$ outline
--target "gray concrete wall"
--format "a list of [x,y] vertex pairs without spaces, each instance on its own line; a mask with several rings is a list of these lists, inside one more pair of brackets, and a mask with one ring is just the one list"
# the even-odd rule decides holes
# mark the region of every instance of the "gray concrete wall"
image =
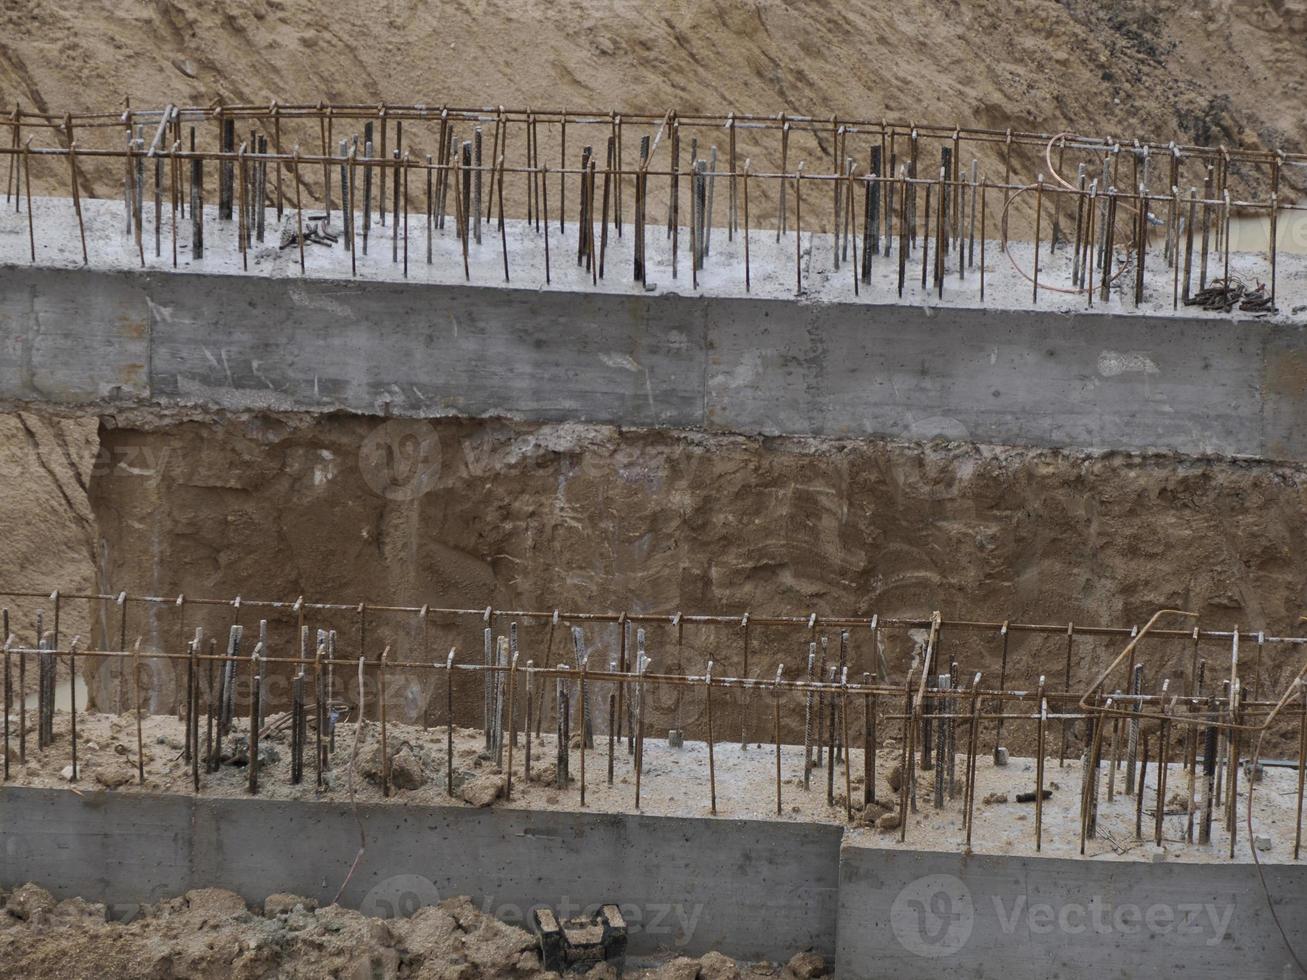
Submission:
[[[381,915],[462,894],[501,919],[525,925],[528,909],[541,904],[575,912],[610,901],[619,902],[632,925],[630,948],[636,954],[672,948],[695,954],[718,948],[749,957],[779,959],[809,945],[834,955],[840,828],[752,821],[673,820],[625,815],[363,804],[357,810],[366,832],[365,856],[342,897],[342,904]],[[205,885],[229,888],[255,904],[273,892],[293,892],[331,902],[360,845],[358,825],[348,805],[258,800],[92,793],[7,787],[0,791],[0,883],[7,887],[34,879],[61,897],[80,896],[109,903],[122,914],[136,905]]]
[[[1001,977],[1005,980],[1186,975],[1195,978],[1282,978],[1296,975],[1254,868],[1246,863],[1193,864],[998,856],[844,846],[841,827],[787,823],[388,804],[358,807],[366,834],[366,853],[341,902],[380,916],[405,912],[443,897],[467,894],[486,911],[519,924],[535,904],[574,911],[616,899],[632,921],[632,951],[718,949],[743,958],[781,959],[810,946],[836,958],[840,978]],[[77,895],[109,903],[120,917],[141,904],[203,886],[229,887],[253,903],[282,890],[331,901],[358,849],[358,826],[350,807],[324,803],[145,795],[6,787],[0,790],[0,886],[36,879],[62,898]],[[1295,950],[1307,957],[1307,866],[1276,864],[1264,868],[1271,898]]]
[[[1056,977],[1184,977],[1217,980],[1295,977],[1299,975],[1272,917],[1255,868],[1247,863],[1194,864],[1065,859],[886,850],[845,845],[841,852],[837,957],[842,977],[934,980],[957,977],[1001,977],[1005,980],[1045,980]],[[1307,866],[1272,865],[1264,867],[1269,893],[1297,955],[1307,958]]]
[[336,411],[424,416],[447,414],[712,429],[745,433],[924,438],[939,436],[1007,444],[1111,450],[1157,450],[1307,460],[1307,339],[1302,326],[1204,317],[1134,316],[794,302],[790,300],[609,294],[372,282],[8,267],[0,272],[0,399],[77,405],[125,401],[247,409]]

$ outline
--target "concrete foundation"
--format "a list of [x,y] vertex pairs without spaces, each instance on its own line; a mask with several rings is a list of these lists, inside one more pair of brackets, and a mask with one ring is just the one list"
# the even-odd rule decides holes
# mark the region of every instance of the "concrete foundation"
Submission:
[[467,895],[494,916],[529,929],[529,909],[541,905],[570,914],[617,901],[630,925],[629,950],[636,955],[671,949],[694,955],[720,948],[745,957],[783,959],[808,946],[834,955],[840,829],[833,826],[456,807],[359,805],[356,813],[348,805],[174,796],[117,795],[6,787],[1,795],[4,818],[0,833],[0,882],[7,886],[36,879],[60,898],[77,895],[108,903],[121,917],[141,904],[203,886],[227,887],[254,904],[280,890],[332,902],[359,849],[361,821],[366,841],[364,856],[340,899],[342,904],[380,915],[402,914],[446,896]]
[[1307,371],[1301,326],[1274,321],[944,308],[657,294],[631,295],[460,286],[10,267],[0,272],[0,400],[68,405],[162,404],[242,411],[266,409],[430,416],[449,414],[705,429],[745,433],[926,439],[937,437],[1013,445],[1307,459]]
[[850,845],[839,827],[778,822],[398,805],[345,806],[319,803],[98,793],[6,787],[0,795],[0,886],[36,879],[57,894],[107,902],[120,918],[145,903],[201,886],[229,887],[256,904],[272,892],[293,892],[331,901],[355,858],[361,820],[367,848],[341,902],[376,915],[404,914],[441,898],[463,893],[503,920],[523,924],[531,906],[544,905],[571,913],[609,901],[620,902],[631,928],[631,952],[720,950],[741,958],[783,959],[808,946],[835,957],[839,977],[987,977],[1168,976],[1280,978],[1292,975],[1292,957],[1270,912],[1267,893],[1295,950],[1307,948],[1307,868],[1282,864],[1265,867],[1266,892],[1253,865],[973,855]]
[[1181,976],[1225,980],[1231,977],[1281,978],[1299,975],[1268,905],[1267,891],[1294,950],[1307,953],[1307,867],[1267,865],[1263,892],[1256,868],[1245,862],[1222,864],[1155,863],[894,851],[845,845],[841,852],[837,962],[841,978],[881,978],[1002,977],[1006,980],[1046,980],[1057,977],[1112,977]]

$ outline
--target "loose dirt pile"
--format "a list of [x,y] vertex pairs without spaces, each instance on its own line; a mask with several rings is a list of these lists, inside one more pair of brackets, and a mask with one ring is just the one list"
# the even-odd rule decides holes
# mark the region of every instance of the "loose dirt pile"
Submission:
[[[106,906],[75,898],[59,901],[36,884],[28,883],[0,896],[0,977],[117,980],[125,978],[216,980],[270,978],[342,978],[346,980],[477,980],[484,977],[541,980],[558,974],[541,970],[537,941],[531,933],[486,916],[464,896],[419,909],[409,918],[378,919],[334,905],[318,909],[316,901],[292,895],[268,895],[261,911],[249,909],[239,895],[218,888],[199,889],[142,909],[128,922],[106,922]],[[742,966],[716,952],[697,959],[679,958],[623,974],[641,980],[738,980],[743,974],[801,980],[826,974],[823,958],[810,952],[797,954],[787,966],[767,963]],[[613,964],[600,964],[587,977],[616,980]]]

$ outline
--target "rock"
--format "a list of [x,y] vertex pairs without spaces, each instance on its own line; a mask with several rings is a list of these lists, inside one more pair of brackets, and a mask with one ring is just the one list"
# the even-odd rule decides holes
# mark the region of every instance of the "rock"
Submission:
[[585,975],[590,980],[618,980],[619,975],[615,966],[608,962],[600,962],[591,968]]
[[686,957],[678,957],[659,966],[652,976],[652,980],[694,980],[698,977],[700,965],[699,960]]
[[392,755],[391,766],[391,783],[395,788],[403,790],[416,790],[427,782],[420,760],[410,745],[404,744],[397,752]]
[[887,812],[880,817],[876,822],[878,829],[885,831],[897,829],[900,825],[900,815],[896,812]]
[[859,813],[855,821],[858,826],[867,827],[873,826],[880,817],[888,811],[888,807],[878,802],[872,802],[865,805]]
[[890,770],[886,777],[887,784],[892,791],[897,793],[901,789],[903,778],[901,765],[895,764]]
[[201,888],[186,892],[184,898],[187,906],[190,910],[210,919],[232,918],[248,911],[243,899],[233,892],[218,888]]
[[556,764],[550,764],[533,768],[530,781],[535,783],[552,784],[557,781],[557,771]]
[[997,767],[1003,767],[1008,765],[1009,761],[1009,753],[1007,747],[997,747],[994,752],[994,765]]
[[[233,765],[247,765],[249,761],[248,738],[242,735],[233,737],[230,754],[223,759]],[[264,739],[259,742],[259,749],[258,753],[260,769],[278,763],[281,758],[280,752],[268,740]],[[178,749],[182,748],[181,742],[171,746],[173,740],[169,740],[170,746]]]
[[70,782],[74,780],[75,774],[73,765],[69,764],[60,771],[60,777],[64,780]]
[[490,805],[501,796],[505,788],[505,778],[502,774],[486,773],[467,782],[458,791],[463,800],[477,807],[485,807]]
[[120,742],[114,744],[113,749],[115,754],[124,756],[128,754],[129,752],[128,746]]
[[994,792],[986,795],[982,801],[984,805],[990,805],[1008,803],[1008,797],[1006,793],[998,792]]
[[1254,847],[1259,851],[1265,852],[1271,850],[1272,842],[1270,835],[1264,834],[1256,834],[1253,839]]
[[[391,784],[395,789],[408,790],[418,789],[427,782],[420,760],[412,748],[408,743],[398,743],[390,753],[390,776]],[[360,773],[364,778],[378,786],[382,785],[384,776],[381,751],[379,742],[360,764]]]
[[95,774],[95,781],[100,785],[108,789],[116,789],[129,783],[135,778],[136,774],[132,769],[122,767],[105,770],[98,770]]
[[493,977],[508,976],[514,964],[518,962],[522,954],[539,948],[536,937],[526,930],[503,923],[479,911],[466,896],[441,902],[440,907],[453,917],[462,931],[462,949],[464,957],[479,970],[478,976]]
[[22,885],[13,891],[7,900],[5,908],[11,914],[24,921],[29,920],[34,914],[52,911],[57,903],[50,892],[33,883],[29,882]]
[[788,963],[786,968],[789,974],[798,980],[806,980],[827,975],[828,971],[826,961],[822,955],[812,950],[808,950],[794,955]]
[[294,911],[297,907],[301,907],[306,911],[312,911],[318,909],[318,900],[311,898],[285,893],[278,893],[269,896],[265,899],[263,907],[264,915],[269,917],[288,914]]
[[440,962],[451,962],[461,957],[461,931],[456,920],[447,910],[438,906],[425,906],[418,909],[407,919],[396,925],[404,930],[404,944],[413,953],[421,955],[425,963]]
[[721,953],[714,951],[703,955],[699,961],[699,980],[739,980],[741,973],[735,961]]

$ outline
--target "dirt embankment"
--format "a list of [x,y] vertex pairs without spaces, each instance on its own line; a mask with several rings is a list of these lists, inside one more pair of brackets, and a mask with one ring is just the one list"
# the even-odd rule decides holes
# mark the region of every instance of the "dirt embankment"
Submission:
[[[1194,143],[1302,150],[1307,138],[1299,107],[1307,90],[1307,4],[1302,0],[1101,0],[872,3],[674,2],[652,6],[639,2],[557,5],[508,0],[420,5],[350,1],[332,5],[329,17],[311,0],[250,0],[201,6],[166,0],[135,7],[102,1],[15,0],[0,9],[0,102],[59,112],[133,105],[289,102],[405,103],[661,111],[831,114],[1046,132],[1073,131]],[[114,198],[120,174],[97,174],[82,192]],[[1029,182],[1044,168],[1042,154],[1019,154],[1016,174]],[[1002,176],[996,152],[980,155],[990,177]]]
[[[100,429],[101,460],[88,485],[104,588],[164,596],[328,599],[350,603],[550,609],[921,616],[1052,623],[1139,624],[1160,606],[1196,609],[1204,626],[1291,630],[1299,614],[1307,559],[1299,546],[1307,525],[1302,467],[1212,460],[1100,456],[960,445],[753,439],[577,425],[547,426],[491,421],[389,422],[366,418],[257,417]],[[461,657],[481,658],[481,618],[449,620],[355,610],[306,616],[306,626],[338,629],[342,656],[392,645],[392,659],[436,658],[457,644]],[[648,650],[661,668],[700,671],[711,656],[723,670],[743,671],[743,630],[686,627],[681,647],[671,625],[648,627]],[[197,625],[225,638],[232,607],[132,606],[125,634],[144,637],[147,649],[176,650]],[[772,676],[779,661],[792,673],[806,655],[806,629],[751,630],[749,674]],[[1010,684],[1032,684],[1040,671],[1060,677],[1065,638],[1012,637]],[[997,680],[1000,637],[946,632],[942,654]],[[555,663],[572,652],[566,631],[538,621],[522,626],[523,659]],[[238,615],[248,631],[267,615],[277,651],[294,649],[295,615],[244,609]],[[1118,641],[1077,638],[1072,684],[1119,649]],[[9,563],[3,584],[58,584],[62,569]],[[615,626],[586,626],[593,663],[606,663],[619,649]],[[905,667],[917,642],[909,634],[880,634],[881,645],[895,674]],[[850,658],[855,671],[874,670],[869,629],[852,632]],[[1148,658],[1176,665],[1187,663],[1189,644],[1159,642]],[[420,718],[421,700],[392,708],[403,721]],[[112,609],[99,621],[115,643],[121,625]],[[1204,646],[1204,657],[1222,663],[1229,650]],[[1270,656],[1258,691],[1273,681]]]

